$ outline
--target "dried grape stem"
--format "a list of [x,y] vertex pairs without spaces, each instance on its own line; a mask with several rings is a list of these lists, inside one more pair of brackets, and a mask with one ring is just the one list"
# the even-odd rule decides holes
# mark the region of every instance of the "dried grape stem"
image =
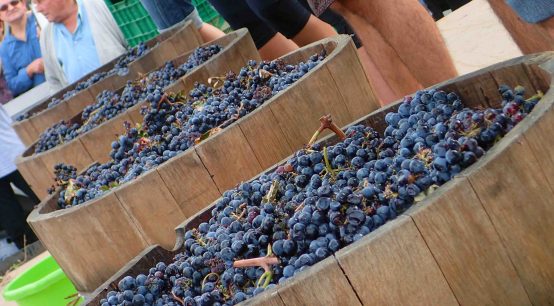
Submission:
[[180,298],[176,295],[175,294],[173,290],[171,293],[174,299],[181,303],[183,305],[185,305],[185,302]]
[[346,139],[346,136],[344,132],[334,123],[330,114],[323,116],[319,119],[321,124],[317,131],[314,134],[310,140],[308,144],[308,147],[312,147],[313,145],[317,140],[317,139],[322,131],[323,132],[325,129],[329,129],[333,131],[339,138],[342,141]]

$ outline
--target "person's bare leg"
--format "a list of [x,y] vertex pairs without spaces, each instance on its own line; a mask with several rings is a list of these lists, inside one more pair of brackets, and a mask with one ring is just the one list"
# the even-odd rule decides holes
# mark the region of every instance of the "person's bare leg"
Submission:
[[367,76],[379,99],[382,106],[392,102],[396,99],[396,95],[392,89],[389,85],[380,71],[365,49],[365,47],[358,48],[358,53],[363,67]]
[[441,35],[433,19],[419,2],[414,0],[378,1],[356,0],[340,0],[341,4],[350,10],[362,16],[371,23],[394,49],[402,61],[421,84],[426,87],[457,76],[457,72]]
[[291,52],[299,48],[294,42],[288,39],[280,33],[278,33],[273,37],[264,45],[260,48],[258,50],[262,59],[265,60],[272,60]]
[[208,23],[203,23],[203,24],[198,30],[204,42],[209,42],[219,38],[225,35],[225,33],[216,27]]
[[337,33],[333,27],[327,23],[314,16],[315,15],[310,15],[308,21],[301,31],[297,34],[291,39],[299,46],[304,46],[319,40],[337,35]]

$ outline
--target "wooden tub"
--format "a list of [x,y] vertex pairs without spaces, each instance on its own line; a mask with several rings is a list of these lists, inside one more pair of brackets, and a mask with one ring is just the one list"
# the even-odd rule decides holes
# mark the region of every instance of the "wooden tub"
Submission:
[[[550,305],[554,303],[554,202],[554,138],[550,135],[554,127],[554,51],[514,59],[438,85],[433,87],[457,92],[468,107],[498,107],[501,99],[497,89],[499,84],[522,85],[531,93],[540,90],[546,93],[532,113],[528,116],[474,164],[399,217],[277,287],[242,303],[247,305]],[[126,275],[136,276],[161,261],[170,262],[182,246],[184,232],[210,219],[212,206],[206,208],[176,228],[179,238],[173,250],[151,245],[92,293],[83,293],[89,305],[96,305]],[[385,126],[385,114],[396,109],[399,102],[369,115],[354,123],[369,125],[382,133]],[[332,136],[320,141],[325,145],[337,143],[336,137]]]
[[[82,291],[92,291],[146,247],[157,243],[168,248],[173,247],[176,239],[174,228],[186,218],[193,215],[219,197],[222,191],[250,178],[300,148],[319,126],[319,118],[324,114],[333,113],[337,123],[344,125],[376,109],[378,105],[359,62],[354,44],[348,36],[338,36],[305,47],[282,58],[286,63],[295,63],[306,60],[312,55],[325,50],[328,56],[322,63],[285,90],[266,101],[264,105],[198,145],[178,155],[157,168],[147,172],[135,180],[115,188],[103,196],[87,203],[63,210],[56,210],[56,194],[43,202],[29,216],[28,221],[43,243],[78,289]],[[181,84],[173,86],[189,91],[193,86],[186,77]]]

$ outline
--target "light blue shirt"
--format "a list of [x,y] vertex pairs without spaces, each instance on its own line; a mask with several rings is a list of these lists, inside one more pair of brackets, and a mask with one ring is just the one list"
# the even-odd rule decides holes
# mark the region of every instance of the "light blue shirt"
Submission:
[[73,83],[90,72],[100,67],[100,62],[95,43],[93,38],[92,31],[85,8],[82,4],[82,1],[77,1],[78,7],[77,26],[75,32],[71,33],[62,23],[58,23],[54,24],[54,46],[57,59],[59,62],[69,83]]

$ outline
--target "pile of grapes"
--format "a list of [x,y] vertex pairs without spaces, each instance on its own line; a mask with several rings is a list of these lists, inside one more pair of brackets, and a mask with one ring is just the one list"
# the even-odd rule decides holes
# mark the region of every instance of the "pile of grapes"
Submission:
[[121,96],[111,91],[104,91],[97,96],[95,103],[84,108],[81,118],[83,122],[74,129],[67,129],[65,122],[59,122],[41,134],[34,151],[38,153],[46,151],[75,138],[93,129],[104,122],[109,120],[152,95],[157,89],[166,87],[187,73],[194,68],[208,60],[213,56],[221,51],[222,47],[215,45],[197,48],[189,57],[186,62],[175,68],[172,62],[168,62],[163,68],[152,72],[140,79],[133,82],[128,82],[122,91]]
[[357,125],[347,129],[344,140],[332,146],[322,147],[316,144],[296,152],[288,162],[273,171],[224,193],[213,209],[211,219],[186,232],[183,250],[168,264],[161,262],[137,277],[126,276],[118,284],[119,290],[109,292],[100,305],[232,305],[243,301],[290,278],[371,232],[403,212],[431,190],[443,184],[465,168],[472,164],[531,111],[538,101],[538,96],[528,100],[523,100],[523,88],[517,87],[514,91],[503,85],[500,90],[504,100],[500,109],[466,109],[456,94],[434,90],[418,92],[413,98],[406,98],[397,110],[386,115],[387,127],[383,136],[367,126]]
[[[128,72],[128,65],[132,62],[139,58],[149,50],[145,43],[141,43],[128,51],[127,51],[125,55],[117,61],[113,68],[106,72],[95,73],[85,81],[79,82],[73,90],[68,91],[63,94],[63,99],[52,98],[47,107],[49,109],[74,96],[79,92],[88,88],[94,84],[104,79],[113,75],[126,75]],[[21,121],[35,114],[24,113],[16,118],[17,121]]]
[[111,161],[100,165],[95,165],[86,170],[84,174],[71,181],[67,188],[63,188],[58,199],[59,208],[65,208],[80,204],[98,197],[112,188],[132,180],[146,171],[154,168],[213,134],[223,129],[233,122],[253,111],[278,92],[283,90],[299,79],[324,59],[325,55],[315,55],[310,57],[308,61],[293,65],[286,65],[280,60],[258,63],[251,61],[236,74],[228,72],[225,77],[215,78],[214,87],[199,83],[189,92],[187,97],[180,94],[168,95],[157,87],[147,98],[148,104],[141,111],[145,118],[140,128],[127,126],[127,132],[112,143],[112,149],[110,153]]

